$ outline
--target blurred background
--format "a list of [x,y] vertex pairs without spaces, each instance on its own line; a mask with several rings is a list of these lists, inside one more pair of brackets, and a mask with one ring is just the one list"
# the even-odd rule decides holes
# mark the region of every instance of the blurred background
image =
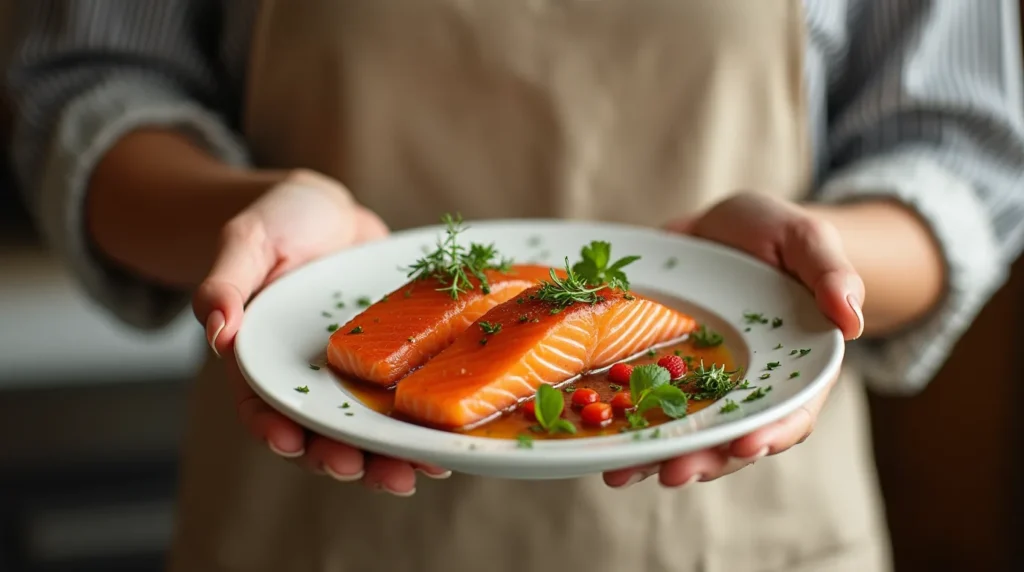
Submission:
[[[46,250],[21,203],[8,168],[10,117],[0,98],[0,467],[0,572],[102,570],[158,571],[172,530],[177,448],[185,421],[185,401],[190,380],[204,356],[202,332],[189,314],[168,331],[145,335],[119,326],[87,300]],[[1017,535],[1024,526],[1024,422],[1019,412],[1024,400],[1020,354],[1024,344],[1024,264],[1018,264],[1012,279],[991,302],[941,374],[924,393],[911,399],[874,396],[871,402],[877,455],[898,571],[995,571],[1024,569],[1024,548]],[[6,53],[9,0],[0,0],[0,56]]]

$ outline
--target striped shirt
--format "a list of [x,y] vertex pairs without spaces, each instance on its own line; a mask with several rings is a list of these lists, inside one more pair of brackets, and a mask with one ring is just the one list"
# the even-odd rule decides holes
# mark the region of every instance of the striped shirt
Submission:
[[[905,392],[917,391],[932,378],[978,311],[1003,282],[1024,241],[1024,112],[1022,103],[1018,5],[1016,0],[804,0],[808,34],[805,75],[813,132],[816,183],[813,200],[835,203],[869,197],[889,197],[910,206],[928,223],[942,249],[948,270],[947,292],[938,308],[922,321],[884,339],[852,342],[847,355],[877,389]],[[125,132],[143,125],[174,125],[198,135],[211,152],[232,163],[245,164],[246,154],[239,130],[250,34],[260,3],[251,0],[23,0],[19,26],[21,37],[7,78],[16,111],[14,161],[21,184],[47,238],[75,272],[85,289],[124,321],[142,327],[159,327],[178,314],[187,300],[104,265],[88,248],[83,222],[83,199],[90,172],[103,152]]]

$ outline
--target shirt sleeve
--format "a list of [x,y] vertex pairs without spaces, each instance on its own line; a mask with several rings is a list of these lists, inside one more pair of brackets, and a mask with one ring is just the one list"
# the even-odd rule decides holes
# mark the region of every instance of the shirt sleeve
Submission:
[[218,3],[201,0],[162,0],[156,3],[127,0],[27,0],[19,4],[19,33],[7,81],[15,113],[13,156],[18,183],[47,242],[75,276],[88,295],[129,324],[142,328],[160,328],[179,316],[188,303],[188,294],[145,281],[105,261],[92,247],[84,227],[84,200],[90,175],[100,159],[123,135],[138,128],[159,126],[181,130],[215,156],[232,165],[247,164],[245,148],[219,111],[225,90],[205,49],[217,38],[202,37],[200,32],[215,33]]
[[881,197],[898,200],[916,212],[927,223],[944,256],[948,280],[941,304],[923,320],[886,339],[851,342],[848,355],[876,390],[901,394],[919,391],[932,379],[978,312],[1007,278],[1010,265],[1020,253],[1024,234],[1024,113],[1022,107],[1019,14],[1017,0],[990,0],[965,2],[892,0],[850,1],[848,24],[848,47],[830,74],[829,173],[816,193],[816,200],[834,203]]

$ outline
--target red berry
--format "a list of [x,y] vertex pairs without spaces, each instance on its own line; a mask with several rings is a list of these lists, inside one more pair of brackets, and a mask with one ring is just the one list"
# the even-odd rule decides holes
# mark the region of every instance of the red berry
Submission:
[[631,396],[628,392],[619,392],[614,395],[610,402],[613,409],[619,412],[623,412],[634,407]]
[[685,361],[680,356],[672,355],[668,355],[658,360],[657,364],[662,367],[668,370],[671,375],[671,380],[677,380],[683,377],[687,371],[687,367]]
[[609,369],[609,380],[613,383],[620,385],[627,386],[629,385],[631,375],[633,370],[633,366],[623,363],[616,363]]
[[599,395],[595,390],[587,388],[581,388],[572,393],[572,405],[579,407],[584,407],[599,401]]
[[525,417],[530,420],[536,420],[535,407],[535,401],[531,400],[523,404],[522,408],[521,408]]
[[612,418],[612,408],[610,404],[599,402],[588,404],[581,412],[581,419],[586,424],[594,426],[603,426],[609,423]]

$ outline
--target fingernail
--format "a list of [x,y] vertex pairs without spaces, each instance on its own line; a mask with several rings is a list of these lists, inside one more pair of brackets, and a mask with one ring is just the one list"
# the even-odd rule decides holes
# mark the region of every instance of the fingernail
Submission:
[[633,473],[625,483],[617,488],[623,489],[628,488],[644,480],[657,473],[657,469],[653,470],[640,471]]
[[678,488],[682,488],[690,485],[701,480],[703,477],[703,475],[698,473],[693,475]]
[[218,310],[214,310],[208,317],[206,324],[206,330],[208,343],[217,358],[221,358],[216,346],[216,341],[226,324],[225,318],[222,312]]
[[412,496],[416,493],[416,489],[414,488],[408,491],[404,492],[398,492],[390,489],[386,487],[382,487],[384,491],[394,496],[403,498],[407,498]]
[[858,330],[853,339],[859,339],[863,333],[864,329],[864,322],[865,322],[862,310],[861,304],[853,294],[849,294],[846,299],[853,312],[855,313],[858,319]]
[[769,447],[765,446],[752,456],[744,458],[738,458],[742,461],[748,463],[753,463],[767,455],[769,451]]
[[451,477],[453,471],[445,471],[441,473],[431,473],[421,468],[415,468],[416,471],[422,474],[426,477],[437,480],[442,480]]
[[324,465],[324,470],[327,474],[329,476],[335,480],[342,482],[352,482],[360,480],[364,475],[366,471],[360,470],[359,472],[352,474],[342,474],[335,472],[329,465]]
[[304,448],[294,452],[287,452],[280,449],[268,440],[267,443],[269,449],[274,453],[282,457],[287,458],[295,458],[300,457],[305,453]]

